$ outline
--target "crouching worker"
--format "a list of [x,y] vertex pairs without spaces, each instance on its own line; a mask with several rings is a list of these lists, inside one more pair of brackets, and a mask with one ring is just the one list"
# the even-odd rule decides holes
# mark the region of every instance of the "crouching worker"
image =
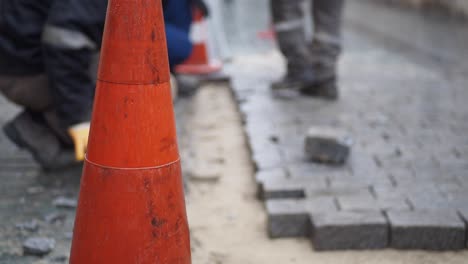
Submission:
[[42,1],[32,0],[1,0],[0,15],[0,91],[11,101],[23,107],[22,112],[4,126],[4,131],[9,139],[19,147],[28,150],[42,167],[47,170],[59,169],[81,163],[84,159],[88,139],[90,118],[94,93],[97,58],[96,54],[100,48],[107,4],[107,0],[46,0]]

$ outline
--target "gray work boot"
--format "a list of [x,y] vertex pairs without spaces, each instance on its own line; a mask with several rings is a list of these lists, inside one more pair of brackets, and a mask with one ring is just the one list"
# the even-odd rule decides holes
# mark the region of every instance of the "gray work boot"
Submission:
[[75,160],[75,156],[73,148],[65,147],[47,125],[41,115],[26,110],[21,113],[11,121],[6,124],[3,128],[5,133],[9,139],[19,147],[28,150],[36,161],[41,165],[44,170],[56,170],[77,165],[80,163]]
[[316,66],[314,67],[310,67],[304,70],[299,74],[287,74],[284,79],[281,80],[272,84],[271,88],[274,95],[281,98],[291,99],[303,95],[323,98],[329,100],[336,100],[338,97],[338,89],[336,83],[336,75],[334,69],[326,69]]
[[312,71],[314,78],[310,78],[308,82],[304,82],[300,89],[301,94],[309,96],[318,97],[329,100],[338,100],[339,94],[337,84],[336,71],[336,67],[332,66],[328,67],[320,65],[315,65]]
[[278,81],[273,83],[271,86],[271,90],[273,95],[278,98],[287,99],[292,99],[296,98],[300,96],[301,82],[299,79],[289,75],[286,75],[284,78]]
[[336,79],[334,78],[330,78],[332,79],[325,80],[319,83],[309,86],[305,86],[301,88],[300,92],[304,95],[315,97],[318,97],[329,100],[336,100],[339,98],[339,94]]

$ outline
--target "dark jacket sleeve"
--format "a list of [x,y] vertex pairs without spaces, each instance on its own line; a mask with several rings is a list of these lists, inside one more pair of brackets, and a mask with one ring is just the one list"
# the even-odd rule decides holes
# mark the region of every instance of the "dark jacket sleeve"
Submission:
[[52,4],[42,37],[44,53],[44,64],[49,77],[51,90],[59,116],[65,128],[75,124],[90,120],[95,84],[90,72],[93,55],[100,49],[107,5],[107,0],[57,0]]
[[43,63],[41,43],[41,36],[43,26],[47,17],[47,12],[50,6],[50,0],[0,0],[0,75],[14,75],[39,74],[43,72]]

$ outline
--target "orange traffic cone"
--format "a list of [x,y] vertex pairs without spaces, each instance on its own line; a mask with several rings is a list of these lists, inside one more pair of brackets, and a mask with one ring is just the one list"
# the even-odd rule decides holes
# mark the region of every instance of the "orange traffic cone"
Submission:
[[270,26],[267,30],[261,31],[258,32],[257,35],[260,39],[267,40],[274,40],[276,37],[276,33],[273,27],[274,26]]
[[183,63],[175,68],[176,73],[182,74],[193,75],[206,75],[216,73],[222,70],[223,65],[220,61],[210,60],[207,45],[207,29],[206,25],[205,20],[202,13],[199,9],[194,9],[193,16],[193,21],[191,31],[191,39],[193,43],[193,48],[192,53],[188,59]]
[[184,199],[173,109],[172,104],[168,58],[161,0],[110,0],[106,22],[97,85],[87,157],[84,166],[70,258],[70,263],[78,264],[109,263],[137,263],[186,264],[191,263],[189,235]]

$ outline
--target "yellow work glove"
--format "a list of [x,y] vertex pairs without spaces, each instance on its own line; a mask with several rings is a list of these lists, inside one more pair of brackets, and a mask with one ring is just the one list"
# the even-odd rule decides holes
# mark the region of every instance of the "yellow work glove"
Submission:
[[83,161],[85,157],[85,155],[87,148],[89,134],[90,128],[90,123],[88,122],[84,122],[86,123],[81,123],[73,126],[68,129],[68,132],[71,137],[75,147],[75,156],[77,161]]

